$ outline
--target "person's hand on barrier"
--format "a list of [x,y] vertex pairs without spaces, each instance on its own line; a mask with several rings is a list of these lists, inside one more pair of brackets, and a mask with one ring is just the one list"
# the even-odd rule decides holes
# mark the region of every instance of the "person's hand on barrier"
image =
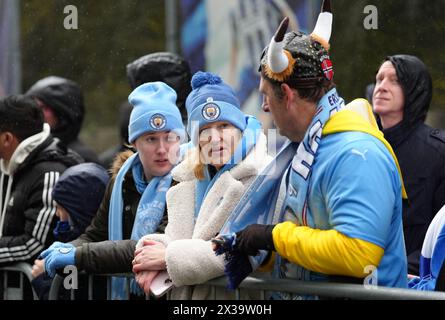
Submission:
[[135,251],[135,257],[132,262],[133,266],[133,272],[136,273],[143,271],[156,270],[162,270],[166,269],[165,254],[166,249],[164,244],[156,241],[150,240],[144,240],[144,247],[140,248]]
[[135,274],[135,279],[139,286],[146,294],[150,294],[150,286],[154,278],[158,275],[159,271],[143,271]]
[[146,235],[139,239],[136,245],[136,249],[139,249],[143,247],[145,242],[149,240],[150,240],[148,235]]
[[270,251],[275,249],[273,241],[272,231],[275,225],[269,225],[253,224],[248,226],[244,229],[236,233],[235,248],[242,253],[253,256],[259,254],[259,250],[265,250]]
[[45,271],[44,266],[45,261],[43,260],[36,260],[35,259],[34,264],[32,267],[32,273],[31,271],[33,278],[35,278],[37,277]]
[[69,243],[65,243],[56,241],[57,242],[53,242],[50,247],[49,247],[45,250],[41,252],[38,258],[39,259],[44,259],[53,251],[59,248],[71,248],[72,246],[73,245]]
[[51,277],[54,277],[57,269],[64,267],[68,265],[75,265],[75,253],[76,249],[72,244],[68,247],[61,247],[53,249],[45,256],[45,262],[44,264],[46,273]]

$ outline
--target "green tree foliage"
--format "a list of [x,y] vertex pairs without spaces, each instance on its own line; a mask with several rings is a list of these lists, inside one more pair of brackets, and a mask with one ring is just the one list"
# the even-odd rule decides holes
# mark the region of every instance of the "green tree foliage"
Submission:
[[[335,79],[343,95],[349,100],[358,96],[364,96],[366,85],[374,81],[375,75],[378,68],[385,56],[400,53],[416,55],[424,61],[432,75],[434,88],[432,108],[445,108],[445,56],[443,52],[444,46],[442,41],[445,28],[445,21],[443,17],[445,10],[445,1],[401,0],[380,0],[376,1],[360,0],[334,0],[333,5],[335,10],[333,35],[331,40],[332,48],[332,57],[335,68]],[[363,25],[363,21],[367,15],[362,12],[366,5],[375,5],[378,11],[378,30],[366,30]]]
[[[114,142],[97,139],[104,126],[116,125],[118,105],[127,98],[130,89],[126,78],[125,67],[127,63],[147,53],[165,50],[164,0],[98,0],[94,1],[68,0],[21,0],[21,21],[22,33],[23,85],[24,91],[38,79],[53,74],[70,78],[80,83],[85,90],[87,111],[84,136],[98,150],[102,150]],[[343,96],[348,100],[364,96],[366,85],[374,81],[375,72],[386,55],[401,53],[418,55],[428,66],[434,80],[433,109],[445,108],[445,59],[443,51],[445,1],[405,0],[333,0],[334,24],[331,53],[335,72],[335,80]],[[75,5],[78,10],[78,30],[67,30],[62,26],[66,15],[62,12],[66,5]],[[378,30],[365,30],[363,23],[367,15],[363,11],[366,5],[375,5],[378,11]]]
[[[118,107],[128,96],[130,89],[126,76],[126,64],[147,53],[165,50],[164,1],[158,0],[120,0],[116,1],[104,0],[89,1],[73,0],[21,0],[21,41],[23,68],[23,88],[25,92],[36,80],[49,75],[57,75],[71,79],[81,84],[85,93],[87,110],[84,136],[88,142],[95,143],[93,136],[99,133],[99,127],[110,126],[117,124]],[[75,5],[78,10],[78,30],[66,30],[63,23],[66,16],[63,12],[66,5]],[[104,146],[95,146],[99,151],[114,142],[106,141]]]

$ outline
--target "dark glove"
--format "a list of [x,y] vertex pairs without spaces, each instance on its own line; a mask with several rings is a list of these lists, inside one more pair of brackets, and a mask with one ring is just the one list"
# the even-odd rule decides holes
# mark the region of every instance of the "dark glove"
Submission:
[[244,229],[236,233],[235,249],[247,255],[255,256],[255,255],[259,254],[259,250],[266,250],[270,251],[275,249],[273,242],[272,230],[276,225],[269,225],[253,224],[248,226]]

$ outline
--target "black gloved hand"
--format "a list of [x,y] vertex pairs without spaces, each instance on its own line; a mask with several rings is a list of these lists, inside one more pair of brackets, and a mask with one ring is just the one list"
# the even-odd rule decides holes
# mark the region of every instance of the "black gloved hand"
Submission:
[[273,242],[272,231],[275,225],[269,225],[253,224],[248,226],[244,229],[236,233],[236,241],[235,248],[239,251],[247,255],[255,256],[255,255],[259,254],[259,250],[266,250],[270,251],[275,249]]

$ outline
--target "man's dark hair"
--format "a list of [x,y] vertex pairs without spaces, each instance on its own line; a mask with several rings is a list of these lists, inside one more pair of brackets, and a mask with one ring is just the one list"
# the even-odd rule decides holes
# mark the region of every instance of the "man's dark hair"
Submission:
[[303,99],[311,102],[318,103],[324,95],[332,89],[336,87],[335,83],[331,80],[323,79],[319,85],[319,86],[314,87],[310,88],[295,88],[298,92],[299,96]]
[[29,137],[42,131],[44,120],[42,111],[33,99],[22,95],[12,95],[0,100],[0,132],[4,132],[8,131],[15,135],[19,141],[22,141]]
[[263,78],[271,83],[275,95],[280,99],[284,98],[284,94],[281,88],[281,84],[284,83],[288,84],[290,88],[297,90],[299,97],[309,102],[318,103],[325,94],[335,87],[335,83],[331,80],[323,79],[317,84],[317,86],[305,88],[297,88],[290,83],[285,82],[281,82],[271,79],[265,75],[263,68],[261,68],[261,73]]

